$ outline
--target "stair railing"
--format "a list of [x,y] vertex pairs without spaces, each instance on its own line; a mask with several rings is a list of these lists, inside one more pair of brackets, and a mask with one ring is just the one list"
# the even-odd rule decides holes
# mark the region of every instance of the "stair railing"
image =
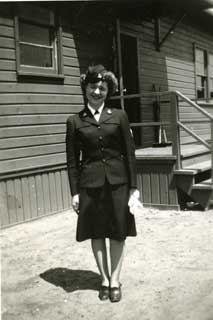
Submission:
[[[111,98],[111,100],[123,99],[140,98],[150,98],[157,97],[170,96],[170,102],[171,110],[170,112],[171,116],[171,122],[165,121],[155,122],[157,121],[151,122],[147,121],[143,122],[131,123],[131,127],[157,127],[166,125],[171,126],[172,142],[172,153],[176,158],[176,169],[182,169],[181,152],[180,129],[181,128],[184,130],[190,135],[210,150],[211,154],[211,178],[213,184],[213,116],[187,97],[178,91],[163,91],[161,92],[157,92],[133,94],[122,96],[116,96]],[[210,123],[210,128],[211,134],[210,139],[210,143],[207,142],[192,130],[185,125],[180,121],[179,98],[180,98],[192,106],[209,119]]]
[[[181,156],[180,145],[181,147],[180,136],[180,128],[181,128],[211,151],[211,174],[212,184],[213,182],[213,115],[210,114],[194,102],[178,91],[173,91],[175,92],[171,92],[171,112],[172,134],[172,142],[173,140],[172,149],[173,155],[175,155],[177,159],[177,163],[176,166],[178,170],[182,168]],[[179,98],[188,103],[205,116],[207,117],[210,122],[210,143],[207,142],[197,134],[195,132],[180,121],[179,112],[180,114],[179,105]],[[194,121],[190,121],[191,124]]]

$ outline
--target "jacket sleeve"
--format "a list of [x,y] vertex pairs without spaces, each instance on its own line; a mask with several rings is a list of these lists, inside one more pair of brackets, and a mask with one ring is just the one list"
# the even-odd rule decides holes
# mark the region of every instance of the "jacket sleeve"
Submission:
[[75,121],[73,117],[69,117],[67,121],[66,142],[66,147],[67,163],[68,177],[72,196],[79,193],[79,167],[80,163],[79,162],[80,150],[76,137],[76,128]]
[[130,127],[129,122],[127,115],[125,111],[121,110],[121,120],[120,118],[121,123],[121,127],[125,152],[125,157],[129,176],[129,180],[130,188],[137,188],[136,166],[135,147],[134,139],[133,138]]

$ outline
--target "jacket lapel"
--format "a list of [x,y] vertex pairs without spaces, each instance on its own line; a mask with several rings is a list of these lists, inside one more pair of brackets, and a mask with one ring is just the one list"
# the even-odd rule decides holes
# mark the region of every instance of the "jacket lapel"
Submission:
[[102,123],[106,121],[112,117],[112,110],[110,108],[106,107],[105,106],[101,114],[99,121],[99,123]]
[[102,112],[100,117],[99,122],[97,122],[92,114],[88,108],[86,108],[80,112],[80,116],[82,120],[83,121],[84,121],[97,126],[102,123],[106,121],[112,117],[113,111],[112,112],[111,108],[105,107],[104,108]]
[[85,121],[94,125],[98,125],[98,122],[97,122],[92,114],[88,108],[85,108],[80,114],[80,116],[83,122],[84,121]]

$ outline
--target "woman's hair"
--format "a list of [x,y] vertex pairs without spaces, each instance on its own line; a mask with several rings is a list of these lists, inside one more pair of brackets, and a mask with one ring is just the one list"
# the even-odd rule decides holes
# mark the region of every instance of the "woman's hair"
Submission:
[[83,92],[85,96],[85,89],[88,83],[96,83],[100,81],[104,81],[107,82],[108,86],[108,97],[109,97],[115,93],[117,91],[118,87],[118,83],[117,79],[114,74],[110,71],[107,71],[103,65],[96,65],[92,66],[89,66],[85,74],[82,74],[80,77],[80,82]]

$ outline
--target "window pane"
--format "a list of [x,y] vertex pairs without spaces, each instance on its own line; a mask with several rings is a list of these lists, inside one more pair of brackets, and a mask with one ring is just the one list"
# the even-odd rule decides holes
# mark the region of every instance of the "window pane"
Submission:
[[19,33],[20,41],[28,42],[37,44],[50,46],[52,41],[51,40],[51,29],[44,27],[36,26],[34,25],[21,22],[20,21],[19,28]]
[[202,78],[199,76],[197,76],[196,79],[196,83],[197,87],[201,87],[202,85]]
[[202,75],[206,75],[205,74],[204,64],[198,63],[196,63],[196,74]]
[[204,64],[204,50],[198,49],[196,47],[195,55],[196,53],[196,62],[199,62]]
[[206,77],[201,77],[201,83],[202,87],[207,88],[207,81]]
[[198,99],[205,98],[205,93],[204,88],[197,88],[197,97]]
[[52,49],[39,47],[28,45],[21,44],[20,47],[20,53],[21,63],[22,65],[26,65],[42,67],[51,67],[53,66],[52,55]]
[[206,77],[201,77],[197,76],[196,78],[197,92],[197,96],[198,100],[200,98],[206,98],[207,92],[207,81]]

